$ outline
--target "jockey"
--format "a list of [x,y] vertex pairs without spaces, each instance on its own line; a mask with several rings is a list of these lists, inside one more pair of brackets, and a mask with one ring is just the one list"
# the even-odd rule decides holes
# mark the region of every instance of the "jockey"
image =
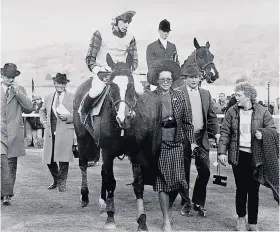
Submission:
[[132,70],[133,72],[138,66],[138,57],[136,43],[134,36],[127,31],[128,27],[132,20],[132,18],[136,12],[134,11],[127,11],[114,18],[112,24],[112,28],[107,30],[98,30],[93,33],[86,58],[86,63],[90,71],[93,72],[92,86],[88,94],[84,98],[81,104],[80,110],[80,114],[82,122],[84,117],[88,114],[91,107],[94,98],[101,94],[106,85],[102,80],[111,70],[107,63],[106,56],[109,52],[114,62],[125,62],[128,54],[130,54],[133,59]]
[[107,53],[109,53],[113,59],[114,62],[125,62],[128,54],[132,56],[133,60],[132,71],[134,71],[138,66],[138,57],[136,43],[134,36],[127,31],[128,27],[132,20],[132,18],[136,12],[134,11],[127,11],[113,19],[112,25],[112,29],[104,30],[98,30],[93,33],[86,58],[86,63],[90,71],[94,73],[110,71],[110,67],[107,65],[106,58]]

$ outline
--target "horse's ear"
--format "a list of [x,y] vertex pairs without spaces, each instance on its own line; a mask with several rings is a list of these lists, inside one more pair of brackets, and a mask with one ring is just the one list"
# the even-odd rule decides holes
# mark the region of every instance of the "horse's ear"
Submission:
[[207,50],[208,49],[210,48],[210,44],[209,41],[207,41],[206,46]]
[[198,48],[199,50],[200,46],[198,43],[196,38],[194,38],[194,45],[197,50]]
[[110,54],[108,52],[106,56],[106,61],[109,67],[112,69],[114,68],[115,64]]
[[133,63],[133,58],[131,54],[129,52],[126,59],[126,63],[130,66],[128,67],[132,67]]

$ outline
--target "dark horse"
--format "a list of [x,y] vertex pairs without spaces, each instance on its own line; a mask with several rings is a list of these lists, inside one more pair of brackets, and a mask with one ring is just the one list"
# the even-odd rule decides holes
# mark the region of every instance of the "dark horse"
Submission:
[[[200,86],[202,82],[202,81],[206,79],[206,82],[210,84],[214,82],[219,78],[219,74],[217,70],[213,61],[214,59],[214,55],[210,52],[209,47],[210,49],[210,44],[208,41],[205,46],[200,46],[195,37],[194,39],[194,45],[196,49],[194,50],[181,67],[181,70],[188,66],[188,65],[195,64],[197,65],[199,70],[200,70],[202,78],[200,80]],[[184,84],[184,83],[183,79],[178,79],[178,80],[174,82],[172,87],[176,88]]]
[[[142,181],[144,178],[141,172],[140,164],[142,163],[149,162],[149,158],[144,162],[140,162],[138,158],[140,149],[137,142],[136,135],[142,134],[147,132],[146,126],[151,124],[152,117],[149,111],[143,119],[137,119],[138,114],[140,107],[144,108],[143,102],[135,90],[135,81],[131,73],[132,57],[128,55],[126,63],[114,63],[110,55],[107,53],[107,62],[112,70],[108,83],[103,92],[105,96],[104,102],[99,115],[94,117],[94,130],[91,132],[86,124],[82,123],[78,111],[82,100],[87,93],[91,89],[92,77],[80,85],[76,91],[74,99],[74,125],[77,138],[79,157],[79,164],[82,174],[81,201],[82,207],[86,207],[89,201],[88,195],[87,176],[87,165],[88,157],[93,153],[98,152],[98,146],[102,151],[102,158],[103,162],[101,174],[102,178],[101,195],[101,201],[106,202],[107,220],[105,224],[105,228],[114,229],[115,225],[114,215],[115,211],[114,206],[114,193],[116,185],[113,170],[113,162],[116,157],[120,157],[124,154],[130,157],[132,164],[134,179],[133,185],[135,194],[137,199],[137,214],[138,230],[147,230],[146,220],[146,216],[144,212],[143,199],[144,184]],[[140,145],[147,136],[138,136]],[[139,127],[139,123],[145,126],[136,131],[134,129]],[[139,80],[138,87],[142,86]]]
[[[101,195],[101,199],[106,202],[107,219],[105,224],[105,228],[114,229],[115,225],[114,215],[115,211],[114,206],[114,193],[116,185],[113,170],[113,162],[115,158],[125,154],[130,157],[134,179],[133,184],[134,191],[137,201],[137,214],[138,230],[148,230],[146,223],[146,215],[144,209],[143,200],[144,184],[152,185],[155,177],[153,170],[157,167],[156,157],[157,149],[156,145],[161,138],[157,138],[157,132],[160,128],[158,123],[159,119],[160,102],[157,95],[148,90],[141,94],[137,93],[136,88],[136,79],[134,79],[131,72],[132,58],[128,55],[126,63],[114,63],[108,53],[107,62],[112,70],[110,77],[109,83],[103,91],[105,95],[105,99],[99,116],[95,117],[94,128],[94,132],[90,133],[89,127],[82,123],[78,111],[82,100],[91,88],[92,77],[80,85],[76,91],[74,101],[74,126],[77,137],[79,156],[79,164],[82,174],[81,199],[81,203],[84,208],[89,202],[87,180],[87,165],[88,157],[94,153],[99,152],[98,147],[102,148],[102,156],[103,162],[101,174],[102,178]],[[214,82],[218,77],[218,73],[213,62],[213,56],[209,51],[210,44],[208,42],[205,47],[200,47],[195,39],[195,45],[197,49],[185,62],[182,68],[189,64],[197,62],[204,77],[209,82]],[[173,83],[178,86],[184,83]]]

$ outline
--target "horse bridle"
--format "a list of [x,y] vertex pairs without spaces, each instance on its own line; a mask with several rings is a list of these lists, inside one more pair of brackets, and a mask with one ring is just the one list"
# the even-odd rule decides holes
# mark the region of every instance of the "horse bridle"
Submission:
[[[129,111],[132,117],[131,122],[132,123],[134,121],[135,117],[135,113],[134,109],[137,103],[137,99],[135,93],[134,94],[134,103],[132,106],[128,101],[124,100],[120,100],[114,101],[113,96],[112,98],[110,86],[107,88],[109,88],[108,90],[108,94],[113,105],[115,111],[117,114],[117,105],[121,103],[122,102],[123,102],[129,107]],[[130,128],[131,124],[126,128],[122,128],[120,127],[122,130]]]
[[[213,61],[206,63],[204,66],[200,67],[200,65],[197,61],[197,48],[194,52],[194,63],[196,63],[199,69],[199,71],[203,74],[201,75],[205,78],[204,79],[206,78],[204,77],[206,73],[205,70],[205,68],[211,64],[215,65],[214,64]],[[202,78],[201,82],[203,80]]]

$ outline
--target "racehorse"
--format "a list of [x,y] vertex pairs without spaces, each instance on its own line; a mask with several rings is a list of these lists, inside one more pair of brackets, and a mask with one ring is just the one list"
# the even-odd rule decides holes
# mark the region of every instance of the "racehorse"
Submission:
[[[103,105],[99,116],[95,116],[94,127],[94,131],[92,134],[82,122],[78,111],[83,98],[91,88],[92,78],[87,80],[79,86],[75,93],[74,102],[74,114],[73,112],[75,130],[77,137],[79,156],[79,164],[82,174],[81,199],[82,208],[89,204],[87,180],[87,163],[88,157],[91,153],[98,152],[97,145],[102,149],[102,156],[103,162],[101,174],[102,178],[101,195],[101,199],[106,202],[107,219],[104,227],[108,229],[115,229],[115,224],[114,215],[115,211],[114,204],[114,193],[116,185],[113,170],[113,162],[115,158],[125,154],[131,158],[134,180],[133,185],[135,194],[137,198],[137,204],[138,214],[137,221],[139,225],[137,230],[147,230],[146,220],[146,216],[144,212],[143,201],[143,196],[144,186],[140,177],[144,177],[139,174],[139,170],[140,163],[136,161],[139,154],[139,147],[137,144],[136,134],[141,133],[141,128],[135,132],[135,127],[139,127],[139,121],[147,127],[152,121],[151,113],[149,111],[144,120],[138,120],[135,118],[139,111],[135,110],[136,104],[138,108],[144,108],[144,104],[136,91],[137,87],[143,88],[140,82],[136,86],[131,71],[132,61],[132,57],[128,55],[126,63],[114,63],[110,55],[108,53],[106,58],[108,65],[112,69],[108,83],[104,90],[105,97]],[[143,143],[144,139],[138,143]],[[143,89],[137,92],[143,92]]]
[[[131,71],[132,59],[128,54],[126,63],[114,63],[110,55],[107,53],[107,64],[112,70],[110,77],[109,83],[103,91],[105,98],[100,114],[94,123],[95,133],[90,133],[86,126],[82,123],[78,110],[83,98],[91,88],[92,78],[88,79],[77,88],[74,99],[74,125],[77,138],[79,157],[79,166],[82,172],[81,203],[82,207],[86,207],[89,202],[87,180],[87,164],[88,158],[91,153],[98,152],[98,147],[102,148],[102,156],[103,162],[101,174],[102,178],[101,195],[101,199],[106,202],[107,219],[104,227],[108,229],[115,229],[116,225],[114,218],[115,211],[114,204],[114,193],[116,185],[113,170],[113,162],[115,158],[125,154],[129,156],[131,161],[134,180],[133,183],[134,192],[137,200],[137,214],[138,230],[148,230],[146,223],[146,215],[144,210],[143,199],[144,185],[148,184],[152,185],[154,180],[151,176],[155,176],[152,170],[157,168],[156,158],[154,154],[157,147],[155,144],[162,138],[156,138],[157,132],[160,128],[156,122],[160,121],[159,116],[160,102],[156,94],[150,91],[146,91],[142,94],[137,93],[135,82]],[[191,55],[185,62],[182,68],[196,60],[204,75],[206,80],[213,81],[217,78],[218,73],[213,62],[213,56],[209,51],[210,44],[208,42],[205,47],[200,47],[195,39],[196,55]]]
[[[183,64],[181,67],[181,70],[192,64],[196,64],[201,73],[201,77],[199,85],[200,87],[203,80],[207,80],[205,81],[210,84],[215,82],[219,77],[219,74],[217,70],[213,61],[214,59],[214,55],[210,52],[209,47],[210,49],[210,44],[208,41],[205,46],[200,46],[196,38],[193,39],[194,47],[196,48]],[[183,79],[179,79],[173,83],[172,87],[175,88],[180,86],[184,84],[184,83]]]

